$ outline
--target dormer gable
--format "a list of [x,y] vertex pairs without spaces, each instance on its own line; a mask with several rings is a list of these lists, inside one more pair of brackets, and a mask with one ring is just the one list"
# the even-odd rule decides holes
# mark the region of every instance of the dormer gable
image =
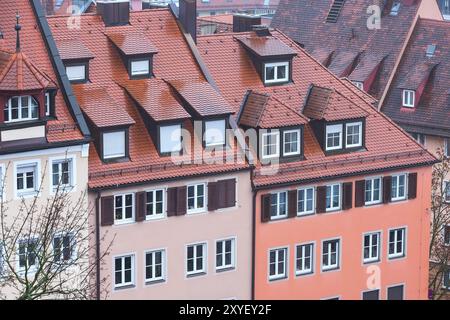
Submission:
[[328,67],[330,71],[331,71],[336,75],[341,78],[346,77],[351,74],[357,64],[360,53],[359,51],[349,50],[340,51],[333,55],[332,59]]
[[433,71],[437,65],[436,63],[426,62],[424,63],[418,64],[415,68],[411,69],[403,80],[399,83],[398,88],[401,89],[402,101],[402,107],[409,108],[416,108],[419,103],[425,88]]
[[89,79],[89,68],[90,60],[94,59],[94,56],[87,46],[78,39],[72,39],[59,42],[58,45],[60,56],[64,64],[66,73],[68,80],[72,83],[86,83]]
[[382,63],[387,56],[383,56],[371,54],[365,54],[360,60],[357,65],[348,77],[359,89],[364,91],[369,92],[379,72]]

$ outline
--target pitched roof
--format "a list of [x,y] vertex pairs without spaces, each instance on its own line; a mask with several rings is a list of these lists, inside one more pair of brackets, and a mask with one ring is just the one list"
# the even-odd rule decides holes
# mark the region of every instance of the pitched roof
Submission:
[[[388,15],[390,8],[385,8],[381,18],[380,29],[368,29],[367,24],[368,20],[367,7],[378,3],[370,0],[346,1],[335,24],[325,22],[332,4],[334,0],[324,0],[320,1],[300,0],[295,1],[281,0],[272,22],[271,26],[281,30],[297,42],[302,44],[308,52],[313,53],[319,48],[325,47],[332,51],[339,52],[345,50],[369,53],[386,57],[378,73],[377,83],[369,91],[377,100],[381,98],[408,34],[415,20],[421,1],[398,0],[402,3],[397,16]],[[381,0],[377,0],[382,9],[388,2]]]
[[142,33],[118,32],[112,31],[108,31],[107,34],[108,38],[121,50],[124,55],[129,56],[133,55],[154,54],[158,52],[157,48],[153,45],[151,41]]
[[62,60],[85,59],[90,59],[94,58],[93,53],[78,39],[72,39],[65,41],[61,41],[58,45],[58,49]]
[[338,76],[341,77],[347,76],[347,74],[351,69],[355,63],[356,60],[359,54],[359,51],[342,50],[342,51],[337,52],[333,57],[331,63],[328,67],[330,70]]
[[[381,110],[395,121],[411,131],[450,137],[450,90],[450,23],[446,21],[437,21],[425,19],[420,19],[411,37],[387,96]],[[420,100],[415,108],[402,108],[402,88],[406,87],[412,89],[416,88],[429,74],[429,78]],[[429,44],[436,44],[436,49],[433,57],[426,57],[426,51]],[[429,69],[434,66],[431,74]]]
[[351,81],[359,81],[364,82],[372,73],[382,62],[386,56],[377,55],[368,53],[363,55],[357,65],[348,77]]
[[268,57],[284,55],[295,55],[296,53],[293,49],[278,39],[271,36],[259,36],[254,33],[243,35],[244,36],[238,35],[234,37],[239,41],[249,50],[255,54],[261,57]]

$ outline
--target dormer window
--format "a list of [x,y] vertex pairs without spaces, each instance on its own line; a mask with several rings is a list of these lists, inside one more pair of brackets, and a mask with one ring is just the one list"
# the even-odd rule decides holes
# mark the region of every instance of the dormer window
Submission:
[[279,157],[280,151],[280,135],[278,131],[274,131],[276,132],[272,132],[264,133],[262,135],[262,158],[265,159],[274,158]]
[[126,130],[119,130],[121,131],[107,132],[102,133],[103,140],[102,138],[102,143],[103,159],[108,160],[121,158],[125,158],[127,155],[127,144],[126,142],[127,138],[127,134]]
[[326,128],[326,151],[330,151],[340,149],[342,149],[342,147],[343,125],[341,124],[338,124],[334,125],[327,125]]
[[150,59],[141,59],[139,60],[131,60],[130,63],[130,73],[132,77],[150,76]]
[[88,77],[87,75],[88,65],[87,63],[82,64],[67,65],[66,68],[66,73],[69,80],[70,81],[76,83],[82,83],[86,82]]
[[175,124],[173,125],[167,125],[159,127],[159,150],[161,154],[168,154],[182,151],[182,139],[181,124]]
[[398,2],[394,2],[391,8],[390,15],[393,16],[397,16],[400,10],[401,4],[401,3],[397,1]]
[[346,126],[346,148],[362,147],[362,122],[354,122],[352,123],[347,123]]
[[403,90],[403,107],[414,108],[415,104],[415,91],[413,90]]
[[288,156],[299,155],[301,151],[301,147],[300,149],[301,143],[301,133],[299,129],[295,129],[297,130],[287,130],[283,132],[283,156]]
[[9,99],[6,105],[4,110],[4,114],[5,122],[11,122],[24,121],[38,119],[38,104],[36,100],[31,96],[17,96]]
[[353,84],[359,89],[363,91],[364,90],[364,86],[363,82],[357,81],[353,81]]
[[265,69],[264,76],[264,81],[266,84],[270,84],[288,82],[289,80],[289,62],[279,62],[277,63],[265,63],[264,68]]
[[224,118],[219,120],[213,120],[205,121],[205,126],[204,141],[206,147],[217,146],[221,146],[225,145],[226,139],[226,122]]

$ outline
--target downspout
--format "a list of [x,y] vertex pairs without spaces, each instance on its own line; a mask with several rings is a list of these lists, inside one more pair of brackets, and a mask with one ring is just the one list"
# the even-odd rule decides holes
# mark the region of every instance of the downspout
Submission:
[[[258,191],[253,188],[252,186],[252,265],[251,286],[251,300],[255,300],[255,286],[256,260],[256,199]],[[253,176],[253,172],[254,168],[253,167],[250,171],[250,176],[251,174],[250,180],[252,180]]]
[[100,226],[99,221],[100,217],[99,210],[100,197],[100,193],[98,190],[97,194],[95,208],[95,218],[96,240],[96,272],[96,300],[100,300],[100,278],[101,280],[100,273]]

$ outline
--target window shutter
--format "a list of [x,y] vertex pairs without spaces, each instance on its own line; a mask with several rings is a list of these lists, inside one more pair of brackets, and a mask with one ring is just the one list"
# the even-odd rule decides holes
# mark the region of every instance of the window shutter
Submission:
[[291,218],[296,217],[297,215],[297,190],[292,190],[288,192],[288,217]]
[[261,196],[261,220],[262,222],[266,222],[270,221],[270,212],[271,196],[270,194],[266,194]]
[[226,180],[226,207],[234,207],[236,204],[236,179],[230,179]]
[[110,196],[106,197],[102,197],[101,200],[101,225],[104,226],[109,226],[114,224],[114,196]]
[[177,188],[175,187],[171,188],[168,188],[167,191],[167,216],[169,217],[178,215],[177,214]]
[[217,208],[225,208],[226,206],[226,197],[227,187],[225,179],[217,182],[217,190],[216,199],[217,205],[216,203]]
[[365,203],[365,180],[360,180],[355,182],[355,207],[363,207]]
[[319,213],[325,213],[326,211],[326,186],[318,186],[316,192],[316,212]]
[[219,183],[217,182],[209,182],[208,185],[208,211],[213,211],[217,209],[218,209],[218,201]]
[[383,177],[383,203],[389,203],[391,200],[392,180],[392,177],[390,176],[387,176]]
[[138,192],[136,195],[136,201],[135,205],[136,215],[136,220],[137,222],[142,221],[144,221],[146,216],[146,202],[145,200],[146,196],[146,192]]
[[342,187],[343,195],[343,210],[347,210],[352,208],[353,204],[353,183],[351,182],[345,182],[347,183],[343,183]]
[[177,187],[177,210],[176,216],[185,215],[187,211],[187,197],[186,192],[187,194],[187,186]]
[[411,173],[409,174],[408,175],[408,198],[411,199],[415,199],[417,194],[417,173]]

